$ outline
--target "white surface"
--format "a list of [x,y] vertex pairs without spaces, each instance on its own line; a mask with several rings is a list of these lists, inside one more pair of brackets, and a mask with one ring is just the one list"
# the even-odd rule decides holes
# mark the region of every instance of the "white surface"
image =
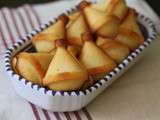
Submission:
[[6,74],[4,66],[4,59],[2,55],[0,57],[0,64],[1,62],[0,69],[0,100],[0,120],[25,120],[27,115],[27,119],[30,120],[32,120],[34,117],[31,111],[32,111],[31,108],[27,102],[16,94],[12,84],[11,81]]

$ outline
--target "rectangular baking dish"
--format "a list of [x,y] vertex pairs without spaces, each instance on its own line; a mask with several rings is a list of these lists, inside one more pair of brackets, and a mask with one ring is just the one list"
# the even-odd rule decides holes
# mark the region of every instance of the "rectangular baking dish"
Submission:
[[[57,20],[55,19],[54,19],[43,25],[39,28],[35,30],[18,42],[14,44],[11,48],[7,49],[6,53],[5,54],[5,69],[9,76],[18,95],[19,95],[32,103],[41,107],[48,110],[53,111],[63,112],[66,111],[74,111],[82,108],[92,101],[92,100],[117,79],[136,63],[141,57],[147,49],[148,47],[156,37],[157,34],[154,23],[148,18],[143,15],[139,13],[136,14],[138,14],[137,19],[145,39],[144,43],[141,45],[134,51],[120,64],[112,71],[103,78],[90,87],[85,90],[81,91],[75,91],[67,92],[57,91],[53,91],[48,89],[32,83],[14,72],[11,65],[11,61],[14,56],[20,52],[25,51],[33,51],[33,47],[31,41],[31,37],[32,37],[51,25],[52,24]],[[77,9],[76,6],[74,9],[69,10],[64,14],[69,14]]]

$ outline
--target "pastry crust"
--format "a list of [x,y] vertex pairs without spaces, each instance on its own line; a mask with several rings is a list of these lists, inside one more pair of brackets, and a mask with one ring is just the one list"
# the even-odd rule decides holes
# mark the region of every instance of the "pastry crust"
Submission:
[[94,75],[105,73],[104,74],[108,73],[112,70],[113,70],[114,67],[116,67],[116,64],[109,64],[102,66],[93,68],[89,68],[88,71],[89,75],[95,76]]
[[109,17],[109,14],[106,18],[106,22],[99,27],[101,28],[98,28],[98,30],[96,32],[98,36],[106,37],[111,38],[115,37],[117,35],[119,26],[120,25],[120,21],[119,18],[115,17],[117,16],[110,15]]
[[65,81],[61,82],[63,81],[56,82],[48,85],[48,88],[52,90],[61,91],[69,91],[76,90],[80,90],[80,88],[81,88],[83,84],[81,80],[73,79],[74,80],[69,80]]
[[32,40],[33,44],[38,52],[49,52],[53,50],[54,48],[55,50],[55,41],[57,40],[64,39],[62,40],[66,39],[66,32],[65,28],[68,22],[68,17],[64,15],[60,15],[56,23],[55,23],[43,31],[32,38]]
[[12,67],[14,71],[18,74],[19,74],[16,67],[17,67],[17,57],[14,57],[12,60]]
[[[56,75],[48,75],[48,78],[46,82],[44,82],[44,85],[48,85],[53,83],[60,82],[60,81],[63,82],[69,80],[76,80],[74,81],[79,80],[87,80],[88,78],[89,77],[83,75],[87,73],[85,72],[62,72],[64,73],[60,73]],[[53,78],[54,76],[54,80]]]
[[125,0],[110,0],[110,2],[108,4],[107,8],[107,12],[109,15],[113,15],[117,16],[120,20],[123,20],[127,13],[128,9],[127,5],[126,4]]
[[68,45],[67,48],[67,49],[71,54],[77,58],[78,58],[82,48],[79,46],[72,45]]
[[[86,68],[89,74],[89,75],[94,76],[99,74],[106,73],[110,72],[114,68],[116,67],[116,63],[107,55],[99,48],[95,45],[96,44],[91,41],[93,40],[87,40],[89,39],[83,41],[85,41],[84,47],[83,45],[82,51],[80,57],[80,61]],[[83,37],[83,39],[84,39],[88,37]]]
[[42,68],[40,64],[32,55],[28,55],[27,53],[20,53],[17,60],[17,67],[16,67],[18,71],[18,73],[28,80],[32,81],[33,83],[37,83],[41,85],[42,85],[42,79],[45,73]]
[[83,44],[83,42],[81,38],[82,34],[83,34],[88,31],[89,31],[89,28],[82,13],[83,12],[80,12],[78,17],[75,17],[77,18],[73,20],[71,24],[67,27],[67,39],[69,44],[72,45],[77,45],[82,46]]
[[13,65],[12,65],[15,71],[22,76],[28,80],[34,82],[32,83],[36,83],[42,85],[42,80],[44,76],[46,71],[48,68],[50,62],[52,58],[52,55],[43,53],[31,53],[23,52],[19,54],[15,57],[14,57],[12,61]]
[[82,85],[81,89],[84,90],[89,87],[93,85],[96,81],[90,76],[89,75],[89,79]]
[[80,8],[84,15],[90,28],[93,33],[94,33],[105,23],[107,18],[105,17],[107,17],[107,13],[105,12],[103,12],[99,10],[92,8],[90,3],[86,1],[82,1],[79,6],[80,6]]
[[97,45],[105,51],[105,53],[106,53],[114,60],[118,63],[120,63],[129,55],[130,51],[128,46],[124,45],[121,43],[117,41],[110,39],[109,39],[98,37],[97,41]]
[[141,44],[144,42],[144,38],[141,32],[137,23],[136,22],[135,15],[136,17],[135,12],[133,9],[129,9],[128,14],[121,25],[119,29],[119,31],[117,37],[115,39],[120,42],[128,46],[132,51],[136,48]]
[[117,35],[119,24],[120,26],[120,20],[117,16],[113,15],[107,15],[109,14],[105,11],[101,11],[97,9],[94,9],[94,7],[92,7],[92,5],[86,2],[86,3],[87,5],[84,4],[85,2],[82,2],[80,5],[81,10],[82,8],[82,12],[83,12],[87,22],[93,34],[94,33],[95,33],[100,36],[105,37],[113,37]]
[[[65,49],[65,47],[60,44],[59,44],[55,55],[49,67],[43,80],[44,85],[49,87],[50,89],[55,90],[65,90],[63,91],[74,90],[79,89],[88,78],[88,74],[86,69],[82,66],[76,58],[75,56],[74,56]],[[56,88],[55,86],[59,86],[59,87]],[[63,86],[61,86],[59,85],[63,84]],[[66,84],[66,85],[64,84],[65,82]],[[67,80],[67,84],[66,82]]]

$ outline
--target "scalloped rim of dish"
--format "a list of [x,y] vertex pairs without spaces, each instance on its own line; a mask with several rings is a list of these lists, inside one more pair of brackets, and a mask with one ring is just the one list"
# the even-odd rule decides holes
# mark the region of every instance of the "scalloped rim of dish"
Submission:
[[[25,79],[21,76],[15,73],[12,68],[11,62],[13,55],[13,53],[21,47],[28,42],[29,42],[28,45],[31,44],[31,38],[48,27],[53,24],[57,21],[57,18],[55,18],[51,20],[47,23],[42,25],[37,29],[36,29],[29,34],[23,38],[18,42],[14,44],[9,48],[7,50],[5,54],[5,69],[6,71],[9,75],[10,76],[14,78],[18,78],[19,82],[20,82],[30,88],[38,91],[42,93],[43,94],[55,96],[57,95],[62,96],[77,96],[86,95],[91,93],[95,91],[104,85],[114,77],[120,72],[130,63],[141,53],[142,53],[144,49],[148,47],[152,42],[152,41],[156,39],[157,35],[157,32],[154,24],[150,18],[146,17],[142,14],[138,13],[138,19],[139,19],[145,23],[150,27],[150,30],[148,32],[149,36],[148,37],[142,45],[141,45],[133,52],[121,63],[109,73],[102,79],[96,82],[95,84],[88,88],[84,90],[70,91],[56,91],[50,90],[37,84],[35,84]],[[67,15],[77,10],[77,5],[76,7],[66,11],[67,12],[63,13]]]

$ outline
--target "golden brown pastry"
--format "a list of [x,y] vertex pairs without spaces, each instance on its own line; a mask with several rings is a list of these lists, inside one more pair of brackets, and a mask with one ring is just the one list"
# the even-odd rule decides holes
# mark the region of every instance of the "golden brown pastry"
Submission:
[[125,0],[109,0],[107,7],[107,14],[111,15],[115,15],[116,16],[121,20],[124,20],[122,19],[126,16],[128,9],[128,8],[126,4]]
[[128,14],[128,15],[123,22],[120,27],[119,30],[117,37],[115,39],[120,42],[126,45],[132,50],[133,50],[138,47],[138,46],[144,42],[144,38],[142,34],[136,21],[136,17],[135,12],[133,9],[129,9]]
[[33,44],[38,52],[51,52],[54,48],[55,50],[55,41],[61,39],[65,39],[66,37],[66,32],[65,27],[68,22],[68,17],[64,15],[63,15],[59,16],[59,17],[56,23],[55,23],[43,31],[32,38],[32,40]]
[[105,12],[107,12],[107,7],[110,1],[111,0],[102,0],[104,1],[99,1],[96,3],[92,3],[91,6],[92,8]]
[[106,16],[107,14],[106,13],[95,9],[89,6],[91,5],[91,4],[85,1],[82,1],[80,4],[80,9],[83,11],[87,21],[89,25],[91,30],[93,31],[91,32],[96,32],[97,29],[101,27],[101,25],[105,23],[106,21]]
[[72,45],[68,45],[67,48],[68,51],[74,56],[78,58],[81,51],[81,47],[80,46]]
[[77,14],[71,17],[73,18],[69,20],[71,21],[68,27],[67,28],[67,39],[69,44],[72,45],[77,45],[81,46],[83,45],[83,41],[81,39],[81,35],[90,29],[88,27],[87,25],[83,15],[82,16],[82,12],[79,12],[79,15],[78,13],[74,13]]
[[88,74],[86,69],[82,66],[76,58],[67,51],[62,43],[58,41],[56,44],[58,48],[57,49],[56,53],[51,63],[43,80],[44,85],[49,87],[50,89],[55,90],[65,91],[76,90],[80,89],[81,87],[88,78]]
[[74,22],[77,18],[78,16],[79,18],[80,13],[81,12],[78,11],[74,12],[68,15],[69,20],[67,26],[67,27],[71,25],[69,24],[73,24],[71,23]]
[[108,37],[112,38],[116,36],[118,31],[118,26],[119,28],[120,23],[119,19],[115,16],[109,15],[108,17],[107,15],[106,22],[104,24],[103,23],[99,29],[98,28],[96,32],[97,34],[98,35],[104,37]]
[[105,12],[109,15],[112,15],[117,17],[121,20],[123,20],[127,13],[128,9],[127,5],[125,0],[104,0],[103,2],[99,1],[99,3],[91,4],[91,7],[98,10]]
[[116,67],[116,63],[107,55],[99,48],[94,44],[96,43],[93,43],[92,38],[91,38],[89,33],[85,33],[82,38],[85,42],[80,55],[80,62],[85,66],[88,71],[89,75],[93,76],[94,80],[98,80],[108,73]]
[[12,65],[15,71],[26,79],[33,82],[34,83],[38,83],[36,84],[42,85],[42,80],[49,65],[52,59],[53,55],[52,55],[48,53],[33,53],[21,52],[21,53],[17,55],[17,56],[13,58],[12,63]]
[[83,12],[86,19],[92,32],[97,34],[98,36],[109,37],[113,37],[117,35],[118,29],[120,22],[119,18],[113,15],[108,15],[107,12],[105,12],[95,9],[91,6],[91,3],[84,1],[83,0],[80,4],[80,8]]
[[19,74],[16,68],[17,62],[17,57],[14,57],[11,62],[12,66],[13,69],[15,73]]
[[93,85],[96,81],[90,76],[89,75],[89,79],[85,82],[81,88],[83,90],[84,90],[89,87]]
[[128,47],[128,46],[122,44],[114,40],[106,38],[98,37],[96,42],[98,46],[104,50],[110,57],[118,63],[120,63],[129,55],[130,51]]
[[[67,49],[69,53],[70,52],[73,56],[78,57],[80,53],[82,47],[77,45],[67,45]],[[56,49],[53,49],[50,53],[50,54],[55,55],[56,51]]]

